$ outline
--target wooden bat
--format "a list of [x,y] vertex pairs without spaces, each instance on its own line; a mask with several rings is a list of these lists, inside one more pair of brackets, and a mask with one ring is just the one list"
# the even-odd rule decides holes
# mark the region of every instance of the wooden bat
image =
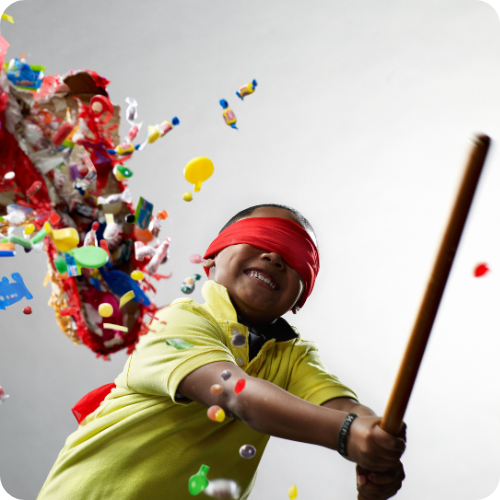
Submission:
[[409,341],[380,426],[386,432],[396,435],[402,430],[402,422],[432,328],[450,271],[465,223],[488,151],[491,139],[485,135],[476,135],[473,140],[473,144],[461,183],[427,286]]

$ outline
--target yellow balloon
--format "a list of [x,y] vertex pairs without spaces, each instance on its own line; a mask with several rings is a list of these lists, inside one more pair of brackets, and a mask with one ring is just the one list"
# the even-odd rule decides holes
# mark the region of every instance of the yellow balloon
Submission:
[[101,303],[98,308],[99,315],[102,317],[110,317],[113,313],[113,308],[111,304],[107,303]]
[[202,183],[210,178],[214,171],[214,167],[213,163],[209,158],[203,157],[196,157],[188,162],[184,170],[184,175],[187,181],[195,185],[194,190],[196,192],[200,191],[201,185]]

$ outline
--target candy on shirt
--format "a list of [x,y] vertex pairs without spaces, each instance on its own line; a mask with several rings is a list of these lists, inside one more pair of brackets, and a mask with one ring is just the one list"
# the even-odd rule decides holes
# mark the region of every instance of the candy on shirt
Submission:
[[212,421],[223,422],[225,418],[225,414],[224,410],[220,407],[216,405],[209,407],[207,414],[208,416]]
[[288,490],[288,495],[290,499],[291,500],[293,500],[297,498],[297,487],[294,485],[292,485]]
[[194,347],[194,345],[184,340],[179,338],[174,338],[176,339],[166,339],[166,341],[165,341],[167,345],[172,346],[179,350],[190,348]]
[[236,500],[240,497],[240,489],[238,485],[235,481],[231,480],[223,479],[217,479],[215,480],[209,481],[209,486],[202,492],[205,494],[213,497],[218,499],[229,498]]
[[487,265],[488,264],[482,263],[478,265],[477,265],[474,271],[474,276],[477,277],[481,277],[485,275],[486,273],[490,271],[490,270]]
[[256,450],[254,446],[247,444],[248,445],[244,445],[239,449],[239,453],[241,457],[246,459],[250,459],[254,457],[256,453]]
[[189,478],[188,487],[189,491],[192,496],[197,495],[206,489],[209,484],[209,482],[206,477],[209,471],[210,467],[203,464],[197,473]]
[[194,254],[190,256],[190,262],[197,264],[201,263],[202,261],[202,257],[198,254]]
[[107,303],[101,303],[98,308],[98,312],[101,317],[110,317],[113,313],[113,308],[111,304]]
[[232,109],[230,108],[229,107],[228,103],[225,99],[221,99],[219,102],[223,109],[223,117],[227,125],[235,129],[237,129],[236,124],[237,120]]
[[232,372],[229,370],[224,370],[221,374],[221,378],[226,381],[232,376]]
[[254,93],[255,89],[257,85],[257,81],[254,79],[252,82],[240,87],[236,94],[241,100],[244,100],[244,97],[253,93]]
[[238,334],[232,336],[231,342],[234,347],[241,347],[245,345],[246,343],[246,338],[244,334],[238,333]]
[[209,179],[212,175],[214,171],[214,167],[213,163],[209,158],[205,157],[196,157],[189,161],[186,165],[184,169],[184,177],[189,183],[194,184],[194,191],[199,192],[201,188],[202,183]]
[[4,402],[4,401],[10,397],[10,396],[5,393],[4,389],[0,386],[0,404]]
[[222,394],[223,390],[222,386],[218,384],[215,384],[211,386],[210,390],[211,394],[216,395]]
[[236,384],[234,390],[235,393],[238,394],[242,392],[245,387],[246,383],[246,379],[239,379]]

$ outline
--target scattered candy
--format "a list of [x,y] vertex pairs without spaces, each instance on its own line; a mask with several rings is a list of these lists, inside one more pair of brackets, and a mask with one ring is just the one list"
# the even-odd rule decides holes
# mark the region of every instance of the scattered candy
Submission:
[[23,279],[19,273],[12,273],[11,276],[13,282],[9,282],[8,277],[3,277],[0,283],[0,310],[5,310],[5,308],[20,301],[24,297],[29,300],[34,299],[24,283]]
[[192,496],[197,495],[206,489],[209,484],[209,482],[206,477],[209,471],[210,467],[206,465],[201,465],[199,472],[189,478],[188,487],[189,491]]
[[198,254],[194,254],[190,256],[190,262],[197,264],[201,263],[202,261],[202,257]]
[[156,249],[152,258],[150,262],[146,265],[145,269],[148,274],[152,275],[156,273],[160,265],[168,260],[168,250],[171,239],[168,236]]
[[195,288],[195,281],[197,281],[201,279],[201,275],[197,274],[193,274],[192,277],[189,277],[184,280],[181,287],[181,291],[186,294],[189,294],[193,292]]
[[211,420],[219,422],[223,422],[225,418],[225,414],[224,410],[220,407],[216,405],[209,407],[207,414],[208,416]]
[[234,335],[231,340],[233,346],[236,347],[241,347],[245,345],[246,345],[246,339],[245,335],[239,333],[235,335]]
[[215,384],[211,386],[210,390],[211,394],[216,395],[222,394],[223,390],[222,386],[218,384]]
[[254,446],[250,445],[246,444],[248,445],[244,445],[239,449],[239,453],[241,457],[246,459],[250,459],[254,457],[256,453],[256,450]]
[[69,307],[71,308],[65,308],[60,310],[60,315],[64,317],[66,316],[75,315],[77,314],[77,309],[73,307]]
[[157,217],[162,220],[166,220],[168,216],[168,212],[165,210],[158,212]]
[[179,350],[184,349],[190,348],[194,347],[194,345],[184,340],[179,338],[174,338],[176,339],[166,339],[166,344],[170,346],[172,346]]
[[153,204],[144,199],[145,198],[140,197],[136,210],[134,223],[141,229],[147,229],[152,216],[153,208]]
[[135,294],[133,290],[132,290],[124,294],[120,299],[119,308],[121,308],[129,302],[135,298]]
[[4,402],[4,401],[10,397],[10,396],[5,393],[4,389],[0,386],[0,404]]
[[490,270],[486,264],[484,263],[480,263],[482,264],[477,265],[474,271],[474,276],[477,277],[481,277],[485,275],[486,273],[490,271]]
[[226,381],[232,376],[232,372],[229,370],[224,370],[221,374],[221,378]]
[[253,93],[254,93],[255,89],[257,85],[257,81],[254,79],[252,82],[240,87],[236,94],[241,100],[244,100],[244,97]]
[[128,332],[128,328],[123,326],[109,323],[103,323],[103,328],[112,329],[124,332]]
[[223,109],[223,117],[227,125],[231,126],[232,128],[237,129],[236,124],[237,120],[232,109],[229,106],[227,101],[223,99],[222,98],[219,102]]
[[98,312],[101,317],[110,317],[113,313],[113,308],[111,304],[107,303],[101,303],[98,308]]
[[194,184],[194,191],[199,193],[202,183],[209,179],[212,175],[214,171],[214,167],[213,163],[209,158],[203,157],[196,157],[188,162],[184,169],[184,175],[186,179],[189,183]]
[[227,498],[231,498],[237,500],[240,496],[240,489],[238,485],[235,481],[224,479],[219,479],[210,481],[208,487],[202,492],[205,494],[212,497],[220,499]]
[[29,315],[32,314],[32,308],[29,306],[25,306],[23,310],[23,312],[25,315]]
[[133,271],[130,276],[133,280],[138,281],[142,280],[144,278],[144,274],[140,271],[136,270],[137,271]]
[[188,202],[192,201],[193,197],[191,192],[185,192],[183,195],[183,200],[187,202]]
[[4,174],[4,179],[7,180],[11,180],[15,178],[15,172],[13,171],[11,171]]
[[34,224],[29,224],[25,227],[24,232],[24,234],[27,235],[29,235],[33,233],[35,229],[35,228]]
[[44,228],[47,236],[49,236],[54,243],[58,251],[63,252],[67,252],[71,250],[77,246],[79,242],[79,236],[77,230],[73,228],[66,228],[58,230],[54,230],[49,222],[44,223]]
[[245,387],[246,383],[246,379],[239,379],[236,384],[234,390],[234,391],[236,394],[240,394],[243,390]]
[[294,485],[292,485],[288,490],[288,495],[290,499],[291,500],[293,500],[297,498],[297,487]]

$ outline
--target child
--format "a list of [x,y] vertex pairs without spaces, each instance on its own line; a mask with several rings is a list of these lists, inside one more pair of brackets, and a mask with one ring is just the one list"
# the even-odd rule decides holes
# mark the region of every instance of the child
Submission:
[[[383,431],[373,411],[357,402],[356,395],[325,369],[314,343],[303,339],[281,316],[290,310],[297,312],[311,293],[320,266],[313,228],[297,211],[278,205],[260,205],[246,210],[231,219],[206,252],[203,263],[209,278],[201,290],[207,303],[201,305],[188,298],[179,299],[157,314],[149,333],[143,336],[115,382],[116,386],[68,439],[45,483],[37,500],[71,500],[115,499],[126,500],[191,499],[187,483],[203,464],[210,467],[208,479],[226,478],[236,481],[241,489],[241,499],[247,499],[254,484],[257,468],[270,435],[328,447],[357,464],[359,500],[383,500],[395,495],[405,475],[399,459],[405,448],[405,436],[395,437]],[[206,407],[220,406],[227,416],[222,423],[209,420]],[[239,448],[251,444],[257,452],[251,459],[241,458]],[[181,339],[193,346],[177,350],[174,339]],[[236,395],[235,384],[243,378],[245,388]]]

